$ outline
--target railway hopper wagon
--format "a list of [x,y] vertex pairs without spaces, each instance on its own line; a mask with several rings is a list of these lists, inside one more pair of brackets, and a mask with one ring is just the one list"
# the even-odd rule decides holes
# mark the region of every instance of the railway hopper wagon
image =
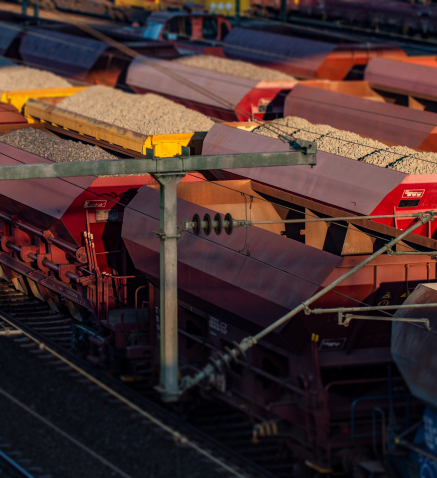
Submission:
[[[336,217],[344,216],[345,212],[360,216],[394,215],[433,210],[437,201],[436,174],[408,174],[398,171],[319,151],[317,165],[310,169],[304,169],[299,166],[289,172],[283,168],[270,168],[266,171],[259,168],[247,168],[239,170],[215,170],[210,173],[217,179],[234,179],[247,178],[256,183],[256,191],[263,191],[268,200],[279,201],[286,197],[296,203],[295,210],[288,213],[289,218],[306,217],[305,204],[307,199],[319,204],[317,215],[335,213]],[[283,141],[235,128],[222,124],[215,124],[204,139],[202,154],[211,154],[243,153],[257,151],[287,151],[287,146]],[[411,224],[411,218],[400,218],[376,218],[372,220],[386,226],[404,230]],[[432,223],[416,230],[414,234],[437,240],[436,224]],[[294,232],[304,241],[305,233]]]
[[[284,95],[292,90],[298,81],[260,81],[238,77],[178,63],[155,59],[152,59],[146,64],[135,59],[129,67],[126,82],[136,93],[145,93],[149,92],[159,94],[215,119],[225,121],[246,121],[251,118],[264,119],[270,119],[281,117],[283,112]],[[199,89],[194,88],[193,84],[198,85]]]
[[410,148],[433,152],[437,152],[437,114],[433,112],[407,108],[398,104],[392,104],[359,97],[300,84],[289,93],[284,103],[284,116],[295,116],[304,118],[312,123],[319,124],[327,124],[338,129],[353,132],[362,136],[372,138],[393,145],[402,145]]
[[404,34],[428,36],[434,35],[437,29],[437,11],[435,5],[425,5],[421,2],[415,3],[396,2],[389,1],[375,2],[332,0],[321,2],[313,0],[290,0],[284,3],[278,0],[251,0],[251,9],[254,14],[260,16],[270,15],[291,18],[295,16],[313,17],[311,18],[340,22],[345,25],[358,26],[371,28],[377,31],[395,32]]
[[[2,275],[4,279],[12,280],[17,288],[48,302],[55,309],[64,310],[74,317],[87,322],[91,316],[98,322],[104,320],[110,329],[111,321],[109,311],[115,308],[118,320],[129,302],[135,300],[129,295],[135,281],[144,283],[143,277],[136,276],[121,240],[121,227],[124,209],[140,186],[155,181],[149,176],[102,177],[88,177],[30,181],[24,189],[18,181],[4,183],[0,197],[2,229],[4,244],[3,252],[7,249],[12,255],[2,263]],[[5,134],[20,128],[36,128],[54,135],[106,148],[119,157],[143,157],[143,148],[138,146],[141,140],[153,149],[157,155],[177,154],[184,145],[194,152],[198,150],[195,134],[178,134],[169,139],[167,134],[160,142],[159,136],[134,134],[123,143],[135,149],[128,150],[117,143],[116,133],[120,133],[123,128],[112,128],[118,131],[106,131],[106,139],[114,138],[114,143],[107,143],[72,131],[67,135],[65,130],[55,126],[39,124],[0,125],[0,133]],[[2,165],[17,164],[50,163],[47,159],[0,142]],[[126,311],[126,331],[138,326],[132,325],[132,312]],[[194,173],[184,180],[190,181],[204,179],[202,175]],[[143,290],[135,299],[145,298]],[[126,344],[121,349],[126,351]]]
[[407,55],[400,47],[394,44],[345,43],[339,44],[302,38],[271,32],[238,27],[232,29],[224,41],[224,53],[228,58],[243,60],[282,71],[300,78],[314,78],[336,80],[343,80],[352,77],[360,77],[361,72],[370,60],[375,57],[403,58]]
[[[96,365],[105,366],[126,380],[146,380],[156,385],[159,356],[159,237],[159,191],[151,177],[126,176],[113,178],[93,177],[26,180],[26,188],[18,181],[3,181],[0,199],[1,238],[0,273],[20,290],[47,301],[55,310],[67,312],[74,320],[73,349]],[[299,315],[264,339],[228,370],[218,371],[202,393],[247,411],[254,421],[254,440],[261,440],[265,425],[273,426],[299,463],[320,470],[346,469],[359,458],[355,447],[372,448],[372,411],[375,406],[388,408],[391,384],[396,387],[395,410],[400,417],[419,413],[392,363],[390,352],[390,325],[382,321],[371,324],[357,321],[347,329],[338,324],[335,312],[315,316]],[[236,230],[231,234],[185,234],[178,243],[179,323],[180,370],[183,377],[205,364],[210,357],[264,327],[362,261],[377,243],[398,235],[400,231],[368,220],[364,225],[343,224],[346,234],[325,233],[323,227],[305,228],[306,243],[290,235],[282,223]],[[286,198],[273,205],[265,200],[257,182],[247,179],[208,182],[200,174],[190,173],[178,189],[178,220],[199,216],[231,213],[235,219],[249,215],[253,220],[282,219],[295,204]],[[382,256],[314,304],[319,308],[403,301],[403,294],[418,283],[435,280],[435,264],[425,256]],[[1,165],[49,161],[0,142]],[[434,239],[413,235],[399,244],[399,250],[436,250]]]
[[[437,73],[437,63],[435,57],[407,57],[402,59],[396,60],[377,58],[371,60],[368,65],[365,72],[365,80],[376,90],[383,95],[391,96],[396,104],[402,104],[420,110],[437,112],[437,89],[436,85]],[[386,73],[390,70],[390,74]]]
[[[391,385],[396,389],[395,409],[399,417],[416,416],[420,409],[410,396],[393,364],[390,352],[390,324],[357,322],[347,329],[339,325],[337,314],[332,312],[315,316],[299,315],[270,334],[227,370],[217,370],[209,383],[214,392],[205,391],[245,411],[262,424],[254,429],[254,440],[262,440],[268,427],[283,437],[299,462],[318,470],[338,470],[363,457],[355,451],[356,446],[369,447],[372,441],[372,411],[376,406],[387,410]],[[202,367],[210,358],[264,328],[362,261],[369,252],[364,242],[381,233],[380,225],[368,221],[363,227],[345,226],[346,234],[325,234],[324,226],[304,229],[306,242],[292,238],[283,227],[237,229],[229,236],[185,234],[178,243],[179,331],[179,351],[181,371]],[[407,288],[425,280],[435,280],[435,265],[430,258],[415,259],[383,255],[314,304],[315,308],[402,303]],[[293,203],[284,201],[274,206],[265,202],[252,181],[236,180],[223,184],[201,182],[181,185],[178,195],[179,222],[196,214],[213,216],[232,210],[233,216],[240,217],[249,206],[253,218],[261,218],[263,212],[272,218],[284,217]],[[133,263],[155,285],[159,278],[159,239],[152,233],[159,225],[159,193],[151,187],[142,187],[125,212],[122,236]],[[158,349],[159,327],[159,292],[155,289],[150,301],[149,318],[151,338]],[[412,242],[404,242],[399,248],[433,248],[436,241],[424,238],[412,238]],[[391,228],[391,235],[400,232]]]
[[[125,86],[125,75],[132,58],[109,44],[86,35],[79,30],[66,24],[51,23],[34,26],[23,25],[18,21],[2,21],[3,39],[0,48],[0,53],[4,56],[21,62],[28,66],[44,69],[80,82],[102,84],[109,86]],[[168,59],[177,58],[179,55],[172,43],[147,40],[138,41],[130,36],[118,34],[115,39],[139,54]]]

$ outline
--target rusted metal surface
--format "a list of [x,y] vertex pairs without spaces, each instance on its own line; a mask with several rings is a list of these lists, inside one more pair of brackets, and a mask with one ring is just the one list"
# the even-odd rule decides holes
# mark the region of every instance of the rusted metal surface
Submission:
[[[396,363],[413,394],[433,408],[437,406],[437,396],[435,384],[435,379],[437,372],[437,366],[435,360],[435,353],[437,344],[435,331],[437,327],[437,308],[408,309],[400,310],[394,316],[399,317],[426,318],[430,320],[431,331],[413,324],[403,323],[394,323],[392,330],[391,352]],[[419,284],[403,304],[405,305],[412,304],[435,303],[437,299],[437,284]]]
[[108,48],[107,44],[93,39],[83,38],[71,35],[38,28],[31,28],[22,38],[20,46],[20,53],[25,63],[31,66],[46,68],[58,74],[62,74],[78,78],[84,78],[88,72],[97,61],[104,51]]
[[0,125],[24,124],[28,121],[18,111],[14,106],[4,103],[0,103]]
[[377,102],[339,93],[313,88],[300,84],[286,97],[284,108],[284,116],[296,116],[304,118],[314,124],[327,124],[341,130],[350,131],[368,137],[407,146],[416,149],[424,149],[423,144],[426,140],[427,151],[437,151],[437,136],[434,131],[437,125],[437,114],[429,112],[415,110],[392,104]]
[[224,41],[224,50],[226,57],[248,61],[277,69],[295,75],[306,78],[312,78],[330,53],[335,49],[337,45],[317,41],[285,36],[274,33],[252,30],[245,28],[233,28]]
[[[319,151],[317,155],[317,165],[310,169],[297,166],[292,168],[282,167],[277,167],[265,169],[259,168],[251,168],[228,171],[230,173],[304,196],[360,214],[369,215],[392,189],[399,185],[407,175],[403,173],[367,164],[354,160]],[[202,154],[224,154],[233,152],[254,151],[284,151],[288,150],[288,145],[278,140],[217,124],[208,133],[205,139]]]
[[[184,296],[190,297],[198,303],[205,303],[233,313],[260,326],[264,326],[281,313],[311,295],[318,287],[318,281],[327,276],[338,263],[339,258],[331,254],[313,249],[310,256],[304,254],[305,246],[294,242],[292,248],[288,239],[258,228],[252,228],[248,241],[250,245],[250,256],[239,252],[244,247],[246,232],[241,229],[228,236],[224,234],[217,236],[213,234],[208,237],[185,234],[178,244],[178,285]],[[159,278],[159,240],[154,231],[159,230],[159,193],[151,188],[143,187],[125,212],[123,224],[122,236],[136,268],[148,275]],[[191,217],[196,213],[202,216],[206,213],[215,214],[212,210],[178,199],[178,222]]]
[[373,87],[387,91],[405,94],[433,100],[437,102],[437,68],[397,61],[388,59],[374,58],[369,63],[365,71],[365,78]]

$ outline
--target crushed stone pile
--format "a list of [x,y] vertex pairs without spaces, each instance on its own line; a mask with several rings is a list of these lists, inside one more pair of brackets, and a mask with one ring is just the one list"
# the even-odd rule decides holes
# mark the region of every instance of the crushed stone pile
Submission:
[[147,135],[160,134],[172,134],[207,131],[215,124],[208,117],[202,114],[154,94],[137,95],[124,92],[104,86],[99,85],[90,87],[62,100],[57,106],[61,108],[121,127]]
[[318,150],[379,166],[392,169],[409,174],[437,174],[437,153],[419,152],[404,146],[396,146],[390,147],[378,141],[366,138],[353,133],[336,129],[326,125],[315,125],[302,118],[294,117],[287,117],[272,121],[253,130],[254,133],[276,138],[283,133],[297,138],[316,142]]
[[115,160],[119,158],[93,146],[74,141],[61,139],[37,129],[31,128],[19,129],[0,137],[0,141],[56,162],[94,161],[109,160]]
[[72,86],[68,81],[50,72],[33,68],[22,66],[10,66],[7,64],[4,66],[0,65],[0,91],[7,91],[31,89],[56,88],[63,88]]
[[292,76],[273,69],[257,66],[250,63],[241,61],[207,55],[191,55],[178,58],[172,61],[183,64],[208,70],[226,74],[242,78],[245,78],[260,81],[293,81],[297,79]]

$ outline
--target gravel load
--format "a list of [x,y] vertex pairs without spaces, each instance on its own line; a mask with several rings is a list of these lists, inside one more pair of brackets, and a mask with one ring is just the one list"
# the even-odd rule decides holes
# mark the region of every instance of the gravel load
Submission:
[[139,95],[127,93],[107,87],[98,85],[90,87],[62,100],[57,106],[61,108],[137,132],[149,135],[158,134],[171,134],[207,131],[213,126],[214,122],[202,114],[154,94]]
[[261,67],[251,64],[251,63],[208,55],[191,55],[175,59],[174,61],[182,64],[217,72],[234,76],[244,78],[260,81],[296,81],[295,77],[273,69]]
[[0,64],[0,91],[9,91],[31,89],[56,88],[63,88],[72,86],[68,81],[50,72],[23,66],[4,66]]
[[99,148],[79,142],[61,139],[37,129],[31,128],[19,129],[0,137],[0,141],[56,162],[90,161],[115,160],[118,158]]
[[301,139],[316,141],[318,150],[345,157],[386,168],[392,169],[409,174],[437,174],[437,153],[419,152],[404,146],[398,146],[390,147],[378,141],[366,138],[353,133],[336,129],[326,125],[315,125],[302,118],[294,117],[287,117],[272,121],[253,130],[254,133],[276,138],[282,134],[289,135]]

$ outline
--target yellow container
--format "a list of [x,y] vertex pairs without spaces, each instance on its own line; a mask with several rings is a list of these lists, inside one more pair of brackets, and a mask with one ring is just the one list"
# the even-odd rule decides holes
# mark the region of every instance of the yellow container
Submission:
[[87,88],[87,86],[82,87],[53,88],[41,89],[19,90],[6,91],[0,92],[0,101],[15,106],[21,113],[24,106],[29,99],[44,100],[46,103],[55,104],[63,99]]
[[121,7],[131,7],[143,9],[149,11],[155,11],[159,10],[159,0],[115,0],[114,5]]
[[[205,7],[205,11],[222,15],[229,17],[235,17],[235,0],[205,0],[204,3]],[[250,0],[240,0],[240,16],[250,16],[250,9],[251,7]]]
[[30,99],[25,105],[24,114],[30,123],[35,122],[48,123],[103,141],[146,155],[146,149],[153,149],[156,157],[172,157],[182,153],[182,146],[189,146],[192,154],[201,154],[202,144],[206,133],[202,132],[196,133],[169,134],[161,135],[146,135],[78,114],[69,111],[58,107]]

